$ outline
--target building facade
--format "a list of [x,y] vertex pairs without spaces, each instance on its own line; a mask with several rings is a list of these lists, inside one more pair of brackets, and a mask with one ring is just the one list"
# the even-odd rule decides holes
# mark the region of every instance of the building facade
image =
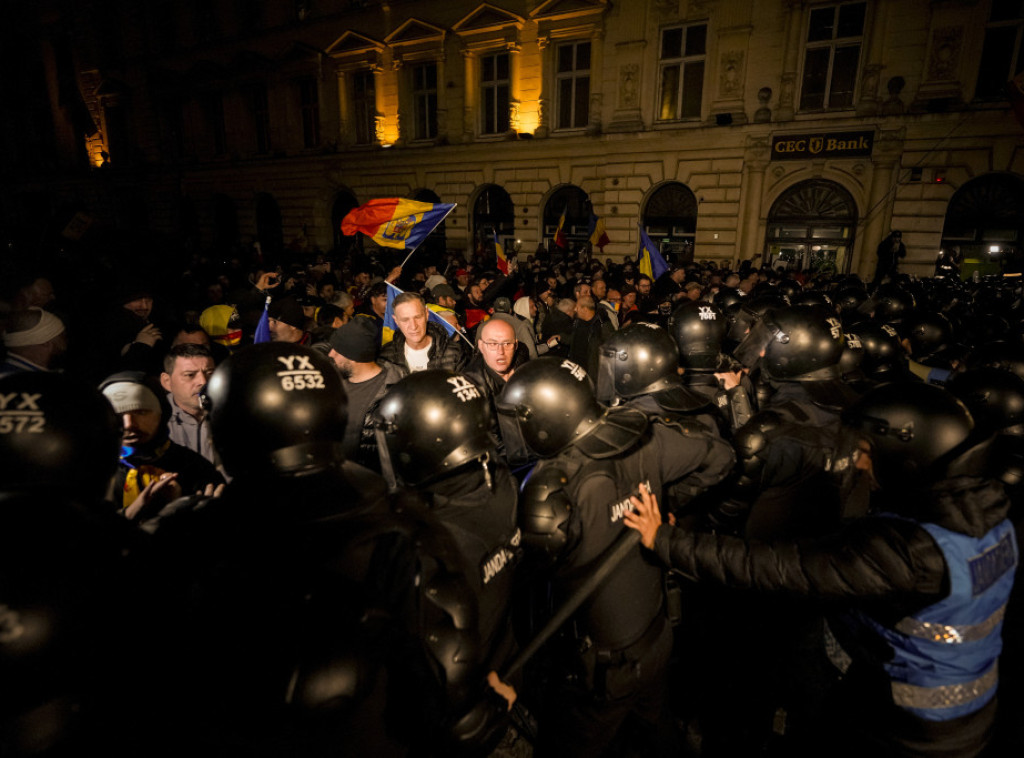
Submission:
[[346,211],[374,197],[398,196],[459,204],[445,224],[443,245],[467,251],[495,236],[524,255],[551,240],[563,214],[570,241],[586,242],[595,216],[607,226],[609,256],[636,255],[639,223],[664,250],[685,258],[736,262],[759,255],[768,263],[871,274],[877,245],[893,227],[902,230],[910,273],[930,274],[940,247],[953,247],[981,265],[1024,243],[1024,129],[1013,112],[1010,81],[1023,67],[1024,4],[1018,0],[849,0],[819,3],[800,0],[501,0],[492,3],[349,0],[227,0],[76,3],[48,0],[18,11],[4,36],[7,62],[21,73],[2,86],[8,102],[22,103],[2,118],[12,155],[0,198],[5,224],[53,218],[73,234],[92,224],[184,232],[206,250],[259,241],[264,249],[347,247],[338,227]]

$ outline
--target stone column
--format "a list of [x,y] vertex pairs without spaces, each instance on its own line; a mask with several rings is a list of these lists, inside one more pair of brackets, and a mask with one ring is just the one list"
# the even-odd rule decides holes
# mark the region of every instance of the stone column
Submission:
[[797,76],[803,44],[802,34],[803,26],[803,5],[801,0],[786,0],[788,11],[786,39],[786,44],[778,107],[776,111],[776,119],[780,121],[792,120],[798,107]]
[[461,51],[464,61],[465,99],[464,107],[463,128],[462,142],[472,142],[476,133],[475,120],[479,95],[479,90],[476,78],[477,67],[475,54],[466,48]]
[[764,186],[764,174],[769,163],[768,159],[770,147],[767,137],[748,137],[744,157],[744,166],[741,205],[739,212],[740,222],[739,226],[740,234],[737,243],[737,260],[749,259],[762,250],[763,239],[760,238],[760,211],[762,206]]

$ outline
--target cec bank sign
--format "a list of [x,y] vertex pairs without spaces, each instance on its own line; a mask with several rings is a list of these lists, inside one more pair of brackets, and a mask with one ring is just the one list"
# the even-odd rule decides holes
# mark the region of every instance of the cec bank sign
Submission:
[[871,155],[874,135],[874,131],[855,131],[851,132],[819,133],[791,135],[777,135],[772,137],[771,160],[786,160],[816,158],[830,158],[863,157]]

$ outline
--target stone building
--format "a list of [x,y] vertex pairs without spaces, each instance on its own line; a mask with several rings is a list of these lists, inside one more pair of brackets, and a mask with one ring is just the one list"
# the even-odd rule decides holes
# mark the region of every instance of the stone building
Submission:
[[1013,113],[1010,81],[1023,67],[1024,4],[1017,0],[847,0],[821,3],[798,0],[498,0],[490,2],[390,0],[92,0],[42,0],[12,11],[1,42],[10,74],[0,93],[20,106],[0,117],[11,153],[0,189],[4,223],[70,215],[72,231],[92,223],[186,233],[208,250],[258,240],[265,249],[346,247],[338,225],[347,210],[374,197],[398,196],[459,204],[444,226],[441,245],[467,251],[495,235],[525,255],[551,239],[563,214],[570,241],[586,242],[594,215],[604,221],[609,239],[604,255],[635,255],[641,223],[666,253],[735,262],[758,255],[773,265],[802,265],[871,274],[875,248],[893,227],[902,230],[910,273],[929,274],[940,247],[954,247],[982,267],[1024,241],[1024,129]]

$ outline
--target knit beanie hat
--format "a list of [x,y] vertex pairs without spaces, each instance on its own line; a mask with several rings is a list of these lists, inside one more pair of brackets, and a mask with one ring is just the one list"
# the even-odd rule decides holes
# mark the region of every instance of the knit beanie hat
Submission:
[[359,319],[350,321],[334,330],[329,339],[330,344],[333,350],[348,359],[360,363],[370,363],[376,359],[379,340],[375,329],[371,330],[358,323],[367,319]]
[[146,410],[162,414],[160,403],[156,395],[147,387],[143,384],[131,381],[116,381],[103,387],[102,392],[118,415],[135,411]]

